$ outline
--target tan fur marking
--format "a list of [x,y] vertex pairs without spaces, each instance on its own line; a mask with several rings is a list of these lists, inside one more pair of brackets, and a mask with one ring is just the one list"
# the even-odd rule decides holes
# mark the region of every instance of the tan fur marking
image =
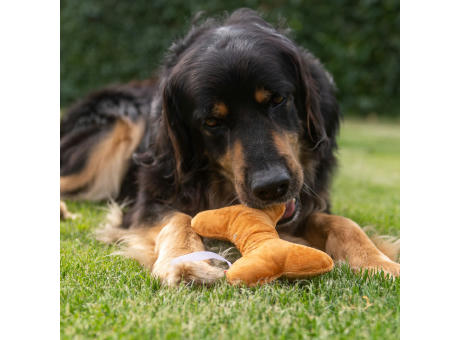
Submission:
[[244,180],[244,176],[245,160],[242,143],[240,141],[236,141],[234,144],[232,152],[232,167],[235,179],[237,182],[242,183]]
[[234,174],[233,175],[232,156],[232,152],[231,150],[227,150],[225,154],[220,158],[217,161],[218,163],[221,167],[220,171],[225,177],[233,182]]
[[[244,173],[245,163],[242,142],[238,140],[234,142],[232,147],[228,149],[224,155],[217,161],[220,166],[219,171],[229,182],[230,186],[226,186],[226,189],[218,195],[228,204],[235,201],[239,197],[244,194],[241,190],[242,184],[244,181]],[[213,185],[216,187],[222,186],[222,182],[218,185]],[[234,195],[234,190],[237,191],[238,196]]]
[[273,132],[273,139],[278,152],[283,155],[290,155],[297,160],[299,157],[299,143],[297,134],[293,133],[288,133],[280,134],[276,132]]
[[212,111],[215,116],[219,118],[223,118],[227,116],[229,112],[228,107],[222,102],[218,102],[214,104],[213,111]]
[[244,167],[245,167],[245,163],[244,159],[243,148],[241,143],[238,139],[233,145],[233,147],[227,150],[225,154],[218,160],[219,165],[222,167],[221,171],[225,177],[231,180],[242,180]]
[[242,191],[244,180],[244,170],[246,166],[245,161],[242,143],[240,141],[236,141],[234,144],[233,150],[232,165],[234,177],[235,188],[237,192],[239,197],[241,198],[245,197],[245,193]]
[[255,100],[260,104],[268,102],[268,101],[271,97],[272,93],[269,91],[263,88],[257,88],[254,95]]
[[122,179],[127,169],[129,158],[141,140],[144,130],[145,125],[143,121],[136,123],[126,120],[119,119],[116,123],[111,133],[101,142],[95,147],[90,156],[85,167],[80,173],[61,177],[60,182],[61,192],[64,196],[66,192],[72,191],[84,186],[89,185],[89,189],[82,193],[78,194],[71,198],[94,200],[98,200],[116,196],[118,193]]
[[288,133],[280,134],[276,132],[273,132],[273,140],[276,148],[278,152],[285,160],[291,172],[300,178],[301,182],[303,182],[303,173],[302,168],[299,162],[299,152],[300,148],[297,134],[293,133]]

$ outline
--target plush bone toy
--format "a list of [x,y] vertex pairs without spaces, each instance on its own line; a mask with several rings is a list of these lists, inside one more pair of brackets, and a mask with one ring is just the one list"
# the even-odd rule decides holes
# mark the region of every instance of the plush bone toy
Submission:
[[199,213],[192,220],[192,227],[195,232],[204,237],[226,240],[234,243],[243,256],[236,261],[226,273],[227,280],[232,284],[244,283],[249,286],[267,283],[282,276],[291,279],[311,277],[330,271],[333,267],[333,261],[327,254],[319,250],[280,239],[275,228],[276,223],[284,215],[285,205],[276,205],[264,210],[253,209],[242,205],[238,205],[214,210],[210,210]]

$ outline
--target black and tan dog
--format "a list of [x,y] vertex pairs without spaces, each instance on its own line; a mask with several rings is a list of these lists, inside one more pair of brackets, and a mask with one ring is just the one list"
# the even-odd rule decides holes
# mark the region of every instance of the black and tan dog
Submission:
[[251,10],[241,9],[221,21],[210,19],[203,24],[193,27],[185,38],[172,45],[157,79],[110,88],[93,94],[71,108],[61,122],[61,195],[66,198],[97,200],[112,198],[128,202],[124,215],[117,206],[109,216],[109,223],[99,233],[99,239],[109,242],[124,240],[126,245],[124,253],[138,260],[165,283],[175,284],[181,281],[211,282],[223,275],[222,270],[202,261],[171,266],[170,261],[177,256],[204,249],[201,239],[190,229],[190,217],[203,210],[226,206],[240,202],[257,209],[279,202],[286,203],[286,212],[277,227],[285,238],[324,250],[336,260],[348,261],[352,268],[380,269],[395,276],[399,275],[400,265],[392,261],[398,249],[390,245],[378,248],[354,221],[329,214],[329,186],[335,163],[336,137],[340,119],[339,108],[335,98],[332,78],[309,52],[295,45],[283,32],[272,27]]

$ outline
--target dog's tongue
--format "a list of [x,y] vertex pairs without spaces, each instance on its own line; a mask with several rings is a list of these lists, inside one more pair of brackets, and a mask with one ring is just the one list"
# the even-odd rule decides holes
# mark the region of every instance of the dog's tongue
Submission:
[[287,203],[286,204],[286,209],[284,214],[282,218],[283,219],[287,219],[291,217],[294,214],[295,210],[295,200],[293,199]]

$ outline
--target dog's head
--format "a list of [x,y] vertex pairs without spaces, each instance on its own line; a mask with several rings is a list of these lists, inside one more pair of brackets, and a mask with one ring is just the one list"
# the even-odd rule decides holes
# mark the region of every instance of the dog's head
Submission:
[[296,217],[299,206],[299,198],[305,183],[305,176],[312,176],[306,163],[309,151],[326,141],[327,136],[320,108],[320,101],[315,81],[303,54],[291,41],[275,30],[252,12],[244,13],[231,16],[223,26],[210,28],[196,36],[188,47],[181,51],[165,85],[163,96],[163,116],[173,145],[179,172],[187,172],[204,158],[232,183],[240,201],[249,206],[260,208],[276,203],[286,203],[286,212],[281,223],[287,223]]

